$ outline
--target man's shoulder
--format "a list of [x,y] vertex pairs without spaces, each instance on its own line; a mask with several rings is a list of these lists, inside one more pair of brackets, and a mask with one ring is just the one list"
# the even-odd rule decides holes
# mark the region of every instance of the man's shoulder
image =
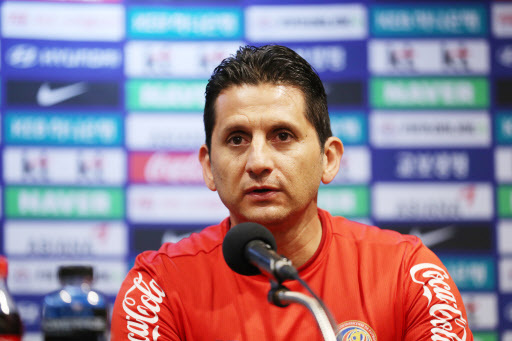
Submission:
[[222,224],[207,227],[198,233],[193,233],[188,237],[182,239],[175,243],[164,243],[161,247],[158,252],[171,258],[185,257],[190,256],[192,257],[201,254],[208,254],[222,246],[223,239],[225,234]]
[[402,234],[396,231],[385,229],[359,222],[352,221],[341,217],[333,217],[333,229],[332,246],[336,248],[343,249],[345,259],[349,255],[355,255],[360,259],[364,259],[364,264],[379,264],[386,263],[388,267],[392,264],[408,266],[409,262],[431,256],[431,252],[422,242],[417,236]]
[[193,233],[189,236],[184,238],[177,242],[167,242],[162,245],[159,250],[145,251],[138,255],[137,260],[138,262],[147,263],[158,263],[165,259],[173,261],[183,258],[195,258],[198,256],[207,256],[216,251],[222,248],[222,243],[225,233],[225,229],[222,224],[207,227],[198,233]]
[[379,228],[379,227],[360,222],[353,221],[342,217],[332,217],[333,227],[333,235],[338,238],[343,238],[351,240],[358,243],[378,244],[383,246],[387,245],[392,246],[396,246],[400,244],[415,246],[421,245],[421,241],[417,236],[402,234],[393,230]]

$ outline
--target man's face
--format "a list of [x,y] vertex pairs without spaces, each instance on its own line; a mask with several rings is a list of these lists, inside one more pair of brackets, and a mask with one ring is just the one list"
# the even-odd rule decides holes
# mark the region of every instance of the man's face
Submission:
[[293,224],[298,217],[317,216],[316,199],[323,171],[323,156],[315,129],[305,116],[305,105],[303,93],[295,87],[262,84],[256,86],[252,85],[234,86],[220,93],[215,105],[216,121],[213,129],[210,155],[205,145],[201,148],[200,155],[206,184],[212,190],[217,190],[221,199],[230,212],[232,225],[247,221],[253,221],[268,226],[285,223]]

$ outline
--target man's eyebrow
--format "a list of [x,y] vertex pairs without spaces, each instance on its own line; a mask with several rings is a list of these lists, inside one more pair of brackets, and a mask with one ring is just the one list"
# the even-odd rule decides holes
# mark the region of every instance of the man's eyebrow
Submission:
[[223,127],[222,127],[221,131],[226,132],[239,131],[237,130],[243,131],[247,130],[248,124],[244,124],[237,122],[233,122],[235,123],[229,123]]
[[297,126],[292,122],[278,121],[272,124],[271,125],[271,130],[285,129],[292,130],[296,130],[297,128]]
[[[267,126],[266,124],[266,129],[271,130],[286,129],[293,130],[297,129],[297,125],[293,122],[281,121],[270,122]],[[232,124],[228,124],[222,129],[225,131],[234,131],[239,130],[244,131],[251,127],[253,125],[249,124],[238,123],[234,123]]]
[[248,124],[243,124],[238,122],[234,122],[230,124],[229,123],[223,127],[219,129],[219,131],[220,135],[226,137],[230,134],[237,132],[247,132],[249,129],[247,125]]
[[[239,131],[243,132],[248,130],[251,128],[251,124],[247,123],[236,122],[232,122],[227,124],[221,128],[221,133],[230,133],[235,131]],[[275,121],[270,123],[267,127],[267,129],[273,131],[281,129],[285,129],[293,131],[298,130],[297,126],[294,122],[284,121],[279,121]]]

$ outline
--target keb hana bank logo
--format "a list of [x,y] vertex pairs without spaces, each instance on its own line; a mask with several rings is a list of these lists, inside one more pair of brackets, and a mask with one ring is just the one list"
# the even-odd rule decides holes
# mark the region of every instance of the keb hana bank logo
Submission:
[[[134,286],[127,290],[122,303],[123,309],[127,315],[126,315],[128,335],[128,340],[134,341],[151,340],[156,341],[160,335],[158,331],[159,327],[157,323],[159,320],[160,305],[163,301],[165,294],[161,287],[157,284],[155,280],[151,279],[149,285],[144,281],[141,273],[138,273],[138,277],[133,279]],[[132,292],[134,296],[139,298],[129,297]],[[149,334],[151,338],[147,338]],[[143,304],[138,304],[140,302]]]
[[433,340],[450,340],[465,341],[467,333],[466,331],[467,321],[463,318],[461,310],[458,307],[457,301],[449,285],[446,281],[449,277],[448,273],[442,268],[436,265],[429,263],[423,263],[413,266],[410,270],[410,274],[413,282],[423,285],[423,295],[428,299],[427,308],[432,318],[431,321],[432,326],[431,331]]

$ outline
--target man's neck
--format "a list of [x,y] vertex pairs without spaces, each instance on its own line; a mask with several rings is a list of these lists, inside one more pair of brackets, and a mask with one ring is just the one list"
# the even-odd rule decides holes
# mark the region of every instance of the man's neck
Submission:
[[293,262],[291,263],[297,268],[305,264],[315,253],[320,245],[322,237],[322,225],[317,213],[306,219],[303,219],[296,223],[283,228],[278,228],[268,227],[270,228],[276,240],[278,253],[283,255]]

